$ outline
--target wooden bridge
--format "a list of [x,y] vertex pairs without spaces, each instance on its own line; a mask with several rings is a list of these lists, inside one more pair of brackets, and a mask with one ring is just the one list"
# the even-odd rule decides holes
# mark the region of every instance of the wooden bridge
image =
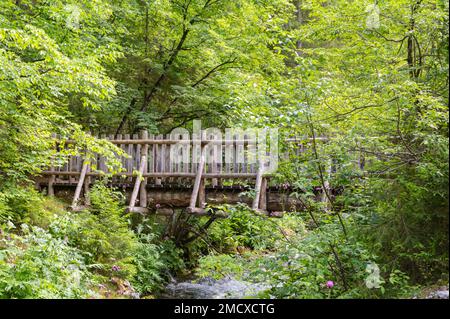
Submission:
[[[264,154],[257,156],[256,141],[253,137],[236,135],[232,139],[218,140],[208,136],[203,130],[201,136],[195,136],[191,139],[174,139],[174,135],[148,135],[146,131],[139,135],[110,136],[106,139],[121,148],[129,156],[122,156],[121,160],[124,171],[113,175],[110,179],[111,184],[124,190],[127,195],[128,211],[141,213],[154,212],[165,215],[172,213],[175,207],[186,207],[189,214],[206,215],[210,213],[205,208],[207,202],[214,204],[245,202],[255,210],[264,213],[299,208],[300,203],[279,186],[268,187],[268,180],[272,175],[266,172],[273,163],[265,157],[269,152],[263,147]],[[108,169],[102,156],[96,154],[89,164],[80,156],[69,156],[63,165],[54,166],[42,172],[42,177],[37,180],[39,188],[47,188],[47,192],[50,196],[62,190],[74,190],[71,209],[79,210],[89,205],[89,188],[95,180],[108,173]],[[245,190],[253,193],[253,199],[240,197],[240,193]],[[173,161],[174,154],[183,157],[183,161]],[[304,150],[303,144],[299,144],[297,154]],[[278,156],[278,149],[274,155]],[[253,186],[253,190],[247,188]],[[295,142],[300,140],[289,140]]]

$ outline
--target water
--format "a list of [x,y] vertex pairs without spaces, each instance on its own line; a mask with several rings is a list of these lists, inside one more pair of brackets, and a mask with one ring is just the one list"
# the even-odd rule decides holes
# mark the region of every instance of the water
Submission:
[[270,288],[262,284],[255,283],[239,280],[229,277],[217,280],[209,278],[194,280],[180,281],[174,280],[166,286],[164,293],[159,298],[182,299],[200,299],[204,298],[215,299],[240,298],[256,296],[261,291]]

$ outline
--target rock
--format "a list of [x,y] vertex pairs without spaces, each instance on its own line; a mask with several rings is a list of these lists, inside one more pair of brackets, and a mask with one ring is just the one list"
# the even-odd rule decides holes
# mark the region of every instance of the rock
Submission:
[[440,299],[449,299],[449,290],[445,290],[447,291],[438,291],[436,292],[436,296]]
[[446,290],[437,290],[430,293],[428,295],[426,298],[427,299],[449,299],[449,291],[448,289]]
[[283,212],[279,211],[274,211],[270,213],[270,217],[282,218],[284,214]]

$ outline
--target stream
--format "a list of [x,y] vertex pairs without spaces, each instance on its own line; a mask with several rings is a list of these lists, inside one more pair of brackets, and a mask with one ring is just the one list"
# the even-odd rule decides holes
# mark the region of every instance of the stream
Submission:
[[238,299],[248,297],[255,297],[261,291],[269,288],[262,284],[249,282],[235,279],[231,277],[227,277],[218,280],[210,278],[197,279],[181,280],[173,279],[166,287],[166,288],[159,298],[174,299],[200,299],[204,298],[213,299],[229,299],[234,298]]

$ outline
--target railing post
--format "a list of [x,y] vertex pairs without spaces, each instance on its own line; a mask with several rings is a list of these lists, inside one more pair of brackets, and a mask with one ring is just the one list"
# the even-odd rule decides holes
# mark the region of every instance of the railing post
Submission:
[[[145,176],[141,182],[140,189],[140,198],[139,203],[140,201],[140,207],[147,207],[147,191],[146,187],[148,182],[148,178],[146,177]],[[141,161],[141,165],[143,165],[143,173],[141,174],[146,174],[148,171],[148,153],[149,145],[147,144],[146,143],[142,149],[143,151],[142,157],[141,157],[144,162],[142,163]],[[141,138],[145,140],[149,139],[148,138],[148,131],[144,130],[142,133]]]
[[[153,147],[155,150],[154,155],[155,160],[156,158],[155,165],[155,172],[163,172],[162,159],[162,145],[154,145]],[[162,185],[162,179],[160,178],[156,178],[155,181],[155,185],[159,185],[158,186]],[[157,140],[162,139],[160,134],[159,136],[155,136],[156,141]]]
[[259,205],[259,209],[263,210],[261,211],[266,211],[267,209],[267,178],[263,177],[262,180],[260,196]]

